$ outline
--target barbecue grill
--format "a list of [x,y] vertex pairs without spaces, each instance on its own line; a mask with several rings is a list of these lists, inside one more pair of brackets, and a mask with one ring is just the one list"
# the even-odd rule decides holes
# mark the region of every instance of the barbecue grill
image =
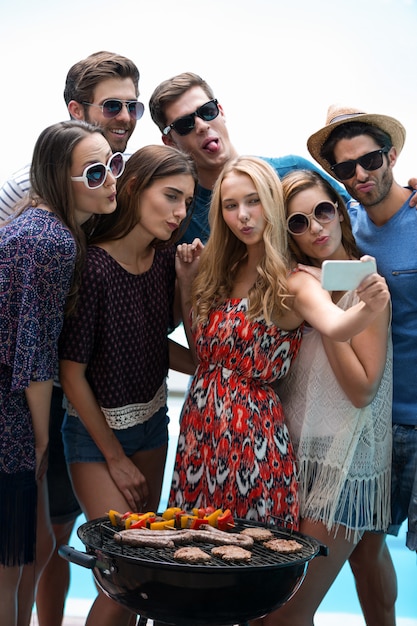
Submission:
[[[277,539],[295,539],[303,546],[299,552],[287,554],[270,551],[260,542],[255,541],[250,562],[226,562],[214,555],[209,562],[191,564],[179,562],[172,557],[176,548],[133,547],[116,542],[113,537],[116,531],[107,518],[101,518],[84,523],[77,529],[78,536],[86,547],[86,554],[67,546],[61,546],[59,551],[61,556],[72,562],[93,570],[96,581],[106,595],[142,617],[177,626],[221,626],[233,624],[242,624],[271,612],[286,602],[297,590],[304,579],[309,561],[318,555],[325,556],[328,548],[309,536],[284,528],[267,526]],[[250,527],[266,527],[261,523],[236,520],[235,533]],[[208,538],[206,543],[186,543],[197,546],[209,554],[214,544]]]

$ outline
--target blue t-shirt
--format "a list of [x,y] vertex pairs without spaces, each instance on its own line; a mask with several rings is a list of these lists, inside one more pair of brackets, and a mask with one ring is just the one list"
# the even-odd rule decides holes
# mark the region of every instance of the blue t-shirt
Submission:
[[[196,191],[193,203],[191,220],[186,224],[186,231],[181,235],[180,242],[191,243],[196,237],[200,238],[203,243],[206,243],[210,232],[208,220],[209,209],[212,193],[212,191],[198,185]],[[317,171],[330,183],[343,198],[348,203],[351,199],[344,187],[339,184],[335,179],[331,177],[324,171],[305,158],[295,155],[285,155],[287,156],[277,158],[261,157],[273,167],[281,179],[291,171],[304,169]]]
[[394,388],[393,397],[393,424],[417,425],[417,402],[416,379],[417,351],[417,209],[409,206],[409,198],[401,208],[383,226],[376,226],[370,219],[365,209],[357,203],[353,203],[349,208],[353,231],[357,243],[362,253],[374,256],[377,261],[378,272],[385,277],[391,294],[392,304],[393,373]]

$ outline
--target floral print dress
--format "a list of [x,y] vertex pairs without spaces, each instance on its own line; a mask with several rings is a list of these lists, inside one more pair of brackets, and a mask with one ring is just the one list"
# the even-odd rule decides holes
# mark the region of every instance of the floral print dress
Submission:
[[294,452],[284,420],[282,405],[272,386],[273,382],[286,374],[299,349],[302,329],[284,331],[260,318],[253,320],[247,319],[247,299],[229,299],[211,311],[208,321],[196,329],[195,336],[196,349],[200,363],[192,382],[181,416],[180,431],[170,495],[170,505],[187,509],[210,506],[223,509],[230,508],[235,517],[266,522],[272,521],[298,528],[297,476]]

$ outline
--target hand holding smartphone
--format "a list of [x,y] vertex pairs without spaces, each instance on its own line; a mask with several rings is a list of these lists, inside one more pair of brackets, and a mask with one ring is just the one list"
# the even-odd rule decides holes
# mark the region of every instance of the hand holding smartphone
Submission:
[[377,271],[375,259],[371,259],[366,261],[352,260],[343,261],[341,260],[327,260],[322,263],[322,274],[321,283],[323,288],[329,291],[348,291],[356,289],[365,277]]

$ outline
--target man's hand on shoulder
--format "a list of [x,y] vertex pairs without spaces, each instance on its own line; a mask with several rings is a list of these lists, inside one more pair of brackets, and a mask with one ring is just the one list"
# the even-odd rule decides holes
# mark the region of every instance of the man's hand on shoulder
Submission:
[[[410,178],[408,182],[408,187],[409,187],[414,190],[417,190],[417,178]],[[409,204],[412,207],[417,207],[417,194],[414,194],[411,198]]]

